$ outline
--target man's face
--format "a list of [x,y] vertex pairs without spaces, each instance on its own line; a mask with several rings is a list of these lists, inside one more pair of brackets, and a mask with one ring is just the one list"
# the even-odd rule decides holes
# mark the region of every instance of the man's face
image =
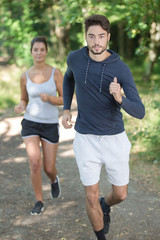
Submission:
[[104,52],[106,51],[110,37],[110,33],[108,34],[102,27],[98,25],[94,25],[89,27],[87,32],[85,36],[88,48],[91,53],[95,55],[100,55]]

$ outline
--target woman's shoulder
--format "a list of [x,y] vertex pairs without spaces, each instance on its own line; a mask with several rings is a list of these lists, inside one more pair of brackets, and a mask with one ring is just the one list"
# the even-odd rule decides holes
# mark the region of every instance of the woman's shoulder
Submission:
[[60,69],[57,68],[53,66],[47,64],[45,70],[45,71],[50,73],[50,75],[53,71],[54,75],[54,76],[60,73]]
[[22,73],[20,77],[20,80],[24,82],[26,82],[27,77],[26,72],[28,71],[26,71]]
[[26,83],[27,79],[29,73],[32,73],[33,69],[33,66],[31,67],[24,72],[22,74],[20,78],[21,82],[22,82]]
[[53,70],[54,68],[54,67],[48,64],[46,64],[45,67],[46,70]]
[[59,79],[59,78],[63,78],[63,76],[61,70],[59,68],[55,68],[54,75],[54,77],[55,81]]

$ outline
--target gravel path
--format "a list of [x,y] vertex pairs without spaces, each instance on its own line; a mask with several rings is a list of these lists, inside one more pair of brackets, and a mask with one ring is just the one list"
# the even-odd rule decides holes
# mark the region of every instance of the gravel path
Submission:
[[[75,161],[72,146],[74,135],[74,130],[66,130],[60,125],[60,144],[57,159],[57,166],[61,183],[62,194],[60,198],[55,200],[50,198],[50,184],[43,172],[43,187],[45,210],[40,216],[31,216],[30,211],[34,203],[34,196],[30,180],[29,166],[25,149],[20,134],[20,124],[22,117],[13,116],[11,117],[1,118],[0,125],[0,207],[0,240],[90,240],[95,240],[95,238],[85,210],[83,188],[79,179],[79,173]],[[112,207],[111,218],[112,223],[106,240],[156,240],[160,239],[160,196],[158,191],[153,191],[136,176],[131,174],[131,176],[128,193],[128,198],[122,204]],[[104,195],[107,190],[111,187],[106,180],[104,168],[102,169],[101,178],[101,195]]]

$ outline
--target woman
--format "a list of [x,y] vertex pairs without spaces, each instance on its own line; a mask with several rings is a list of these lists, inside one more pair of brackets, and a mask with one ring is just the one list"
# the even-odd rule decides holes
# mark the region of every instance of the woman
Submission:
[[15,113],[19,114],[25,110],[24,118],[22,121],[22,130],[21,134],[25,144],[30,164],[30,171],[31,179],[36,199],[36,203],[31,211],[31,215],[36,215],[41,213],[44,209],[42,190],[42,179],[41,172],[42,164],[40,144],[41,144],[43,153],[43,168],[46,174],[49,178],[51,182],[51,195],[54,199],[61,195],[60,184],[55,165],[59,139],[58,122],[58,116],[59,114],[57,106],[63,104],[63,92],[62,88],[63,80],[63,76],[60,70],[56,69],[45,63],[45,59],[48,52],[47,43],[44,37],[39,36],[34,38],[31,42],[31,48],[30,50],[33,58],[34,64],[29,70],[23,73],[20,80],[21,92],[21,101],[14,109]]

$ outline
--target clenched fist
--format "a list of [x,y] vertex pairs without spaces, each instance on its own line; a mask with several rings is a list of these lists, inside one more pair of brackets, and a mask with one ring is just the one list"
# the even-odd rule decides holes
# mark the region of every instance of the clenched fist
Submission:
[[112,81],[109,87],[110,94],[112,94],[115,100],[120,104],[122,104],[122,100],[121,87],[119,83],[117,83],[117,79],[115,76],[113,82]]

